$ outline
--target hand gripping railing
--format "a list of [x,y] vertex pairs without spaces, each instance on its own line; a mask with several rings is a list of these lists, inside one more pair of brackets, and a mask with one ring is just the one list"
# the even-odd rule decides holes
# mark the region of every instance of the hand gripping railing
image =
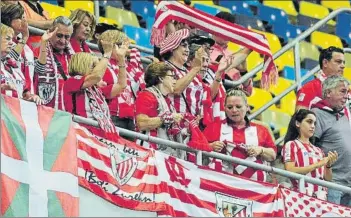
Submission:
[[[208,152],[196,150],[190,148],[184,144],[179,143],[151,136],[125,129],[117,127],[117,128],[121,136],[122,135],[131,137],[135,137],[139,139],[149,141],[155,143],[165,145],[174,148],[196,153],[197,159],[197,164],[202,166],[202,155],[215,158],[250,167],[257,169],[262,170],[273,173],[283,176],[299,180],[300,181],[299,186],[301,192],[303,192],[305,187],[303,182],[307,182],[326,187],[342,191],[343,192],[351,194],[351,188],[329,182],[313,178],[303,175],[291,172],[273,167],[261,164],[256,163],[222,154],[214,152]],[[73,115],[73,120],[76,122],[94,126],[99,127],[97,121],[89,119],[75,115]]]

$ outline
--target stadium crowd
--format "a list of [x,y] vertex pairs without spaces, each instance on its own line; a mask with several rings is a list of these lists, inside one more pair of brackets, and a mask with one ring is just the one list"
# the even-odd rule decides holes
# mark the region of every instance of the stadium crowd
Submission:
[[[85,126],[95,134],[109,138],[116,133],[116,126],[154,136],[183,143],[188,143],[199,149],[209,150],[260,163],[272,162],[280,155],[271,135],[265,126],[252,122],[247,118],[250,111],[246,97],[252,95],[253,83],[251,78],[240,86],[230,90],[223,85],[223,79],[237,80],[247,72],[246,59],[252,50],[245,48],[234,54],[228,48],[228,41],[216,36],[211,37],[197,34],[197,30],[186,24],[172,21],[167,24],[166,34],[159,44],[155,45],[155,60],[144,69],[141,61],[140,52],[136,49],[129,49],[130,39],[114,25],[98,24],[94,15],[81,9],[74,10],[69,17],[60,16],[53,20],[49,20],[45,11],[31,7],[29,1],[9,1],[1,4],[1,94],[7,95],[68,112],[98,121],[100,128]],[[351,187],[351,148],[349,144],[351,140],[351,115],[348,107],[349,83],[343,76],[345,62],[343,50],[336,47],[330,47],[321,51],[319,63],[321,69],[315,79],[307,83],[298,91],[297,102],[297,110],[290,122],[281,155],[286,170]],[[267,181],[267,176],[265,172],[234,164],[211,160],[207,164],[215,169],[239,175],[259,181]],[[319,186],[306,183],[306,194],[340,204],[351,206],[351,196],[336,190],[327,190]],[[183,159],[193,160],[190,154],[168,147],[130,138],[126,138],[143,146],[160,150]],[[27,24],[47,30],[42,36],[30,35]],[[234,23],[236,18],[228,12],[219,12],[215,17]],[[92,51],[86,43],[90,40],[97,44],[100,51]],[[297,189],[298,185],[297,181],[291,181],[293,189]]]

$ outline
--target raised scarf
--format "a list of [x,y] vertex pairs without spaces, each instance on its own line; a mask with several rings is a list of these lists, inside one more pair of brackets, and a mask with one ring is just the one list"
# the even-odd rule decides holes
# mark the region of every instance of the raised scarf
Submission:
[[221,19],[185,5],[177,1],[161,1],[158,5],[153,26],[151,38],[151,44],[158,46],[166,36],[166,32],[165,28],[166,24],[172,20],[188,24],[190,26],[220,37],[224,39],[253,50],[263,55],[264,56],[263,71],[261,82],[262,87],[268,89],[271,83],[277,84],[278,72],[274,63],[268,42],[264,35],[250,31],[249,29],[243,27]]

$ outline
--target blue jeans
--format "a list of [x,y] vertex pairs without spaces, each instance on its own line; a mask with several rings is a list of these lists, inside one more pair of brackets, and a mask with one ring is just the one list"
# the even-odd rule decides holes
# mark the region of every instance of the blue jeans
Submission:
[[328,188],[328,195],[327,200],[330,202],[337,204],[346,206],[351,207],[351,198],[350,194],[346,193],[342,193],[344,192],[337,190]]

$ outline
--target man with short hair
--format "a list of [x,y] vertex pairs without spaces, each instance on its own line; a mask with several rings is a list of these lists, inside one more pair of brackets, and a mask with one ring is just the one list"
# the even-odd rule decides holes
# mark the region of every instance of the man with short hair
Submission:
[[[62,101],[62,92],[64,81],[69,77],[68,64],[72,54],[69,50],[68,47],[73,30],[72,24],[69,18],[63,16],[59,16],[53,21],[53,25],[49,30],[49,32],[56,32],[54,36],[50,39],[48,44],[46,48],[47,56],[47,61],[45,67],[47,71],[43,74],[39,75],[36,79],[36,91],[39,96],[43,99],[44,105],[57,109],[64,110],[64,105]],[[38,54],[40,50],[36,49],[34,53]]]
[[314,104],[322,99],[322,82],[328,77],[335,75],[343,76],[343,72],[345,67],[345,61],[343,49],[332,46],[328,48],[321,51],[319,59],[319,63],[321,71],[317,75],[315,79],[307,83],[298,91],[297,98],[296,107],[296,111],[302,108],[309,109]]
[[[313,107],[312,111],[315,112],[317,120],[315,129],[316,145],[321,148],[326,155],[330,151],[336,151],[338,154],[338,160],[332,165],[333,177],[332,181],[338,184],[351,187],[351,173],[350,169],[351,165],[351,148],[350,144],[351,140],[351,119],[349,111],[345,106],[347,101],[349,88],[349,82],[341,76],[334,75],[329,77],[322,83],[322,93],[323,99],[312,106]],[[351,198],[349,194],[333,189],[328,189],[328,201],[347,206],[351,206]]]

